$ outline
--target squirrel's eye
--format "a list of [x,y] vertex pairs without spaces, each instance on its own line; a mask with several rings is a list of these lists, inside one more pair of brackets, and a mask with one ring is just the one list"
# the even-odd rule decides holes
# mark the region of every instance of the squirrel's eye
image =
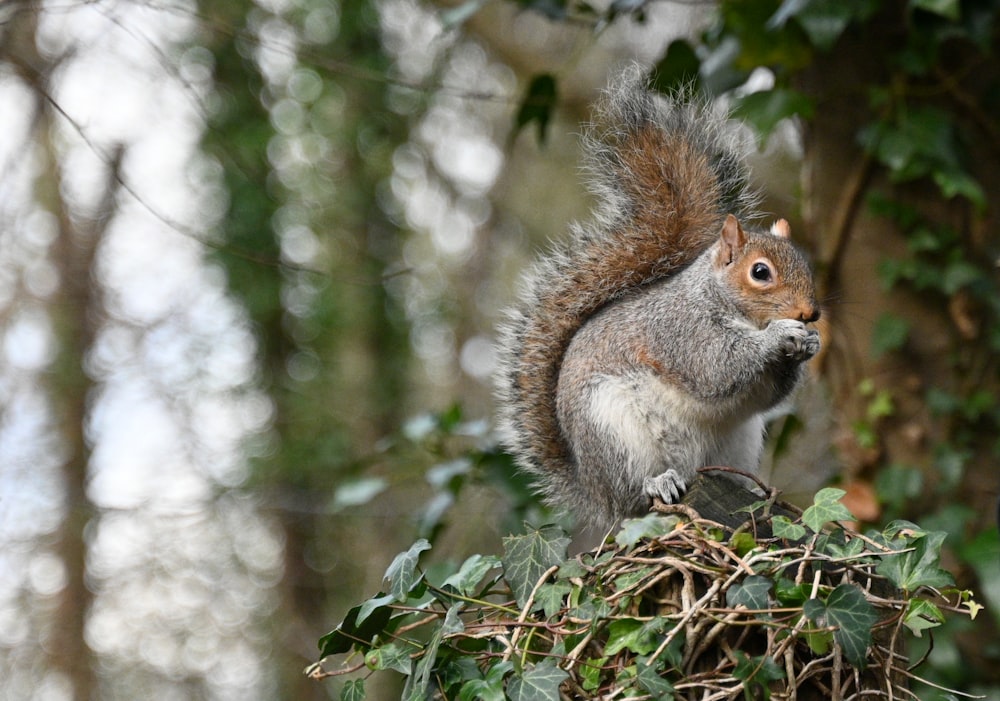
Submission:
[[751,276],[755,281],[762,282],[769,282],[772,278],[770,266],[762,262],[755,262],[751,268]]

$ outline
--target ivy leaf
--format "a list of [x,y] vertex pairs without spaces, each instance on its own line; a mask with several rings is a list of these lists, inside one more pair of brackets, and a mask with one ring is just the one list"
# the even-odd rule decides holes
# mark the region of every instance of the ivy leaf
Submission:
[[910,0],[910,7],[927,11],[957,22],[960,18],[960,5],[959,0]]
[[784,577],[780,577],[775,584],[775,597],[780,604],[787,607],[797,607],[802,606],[809,597],[811,590],[811,585],[806,583],[801,583],[797,584]]
[[922,637],[922,631],[939,626],[945,622],[944,615],[936,605],[929,601],[922,599],[911,599],[903,620],[904,624],[913,632],[916,637]]
[[923,476],[919,469],[909,466],[895,463],[879,471],[875,480],[876,492],[881,502],[894,509],[902,509],[908,501],[918,496],[923,488]]
[[967,261],[963,260],[953,260],[945,267],[942,285],[943,291],[950,295],[954,294],[961,289],[969,286],[985,277],[979,268]]
[[385,573],[384,578],[390,582],[390,594],[399,602],[405,601],[409,593],[422,577],[416,573],[416,567],[421,552],[428,550],[432,547],[426,539],[419,539],[406,551],[396,556]]
[[752,533],[744,531],[736,533],[730,539],[730,545],[737,554],[741,557],[746,555],[753,550],[758,547],[756,539]]
[[826,523],[834,521],[853,520],[853,516],[849,511],[839,500],[847,493],[843,490],[834,488],[825,488],[816,493],[813,505],[807,508],[803,514],[802,520],[813,532],[818,533]]
[[604,651],[605,655],[609,657],[613,656],[622,650],[627,649],[639,655],[645,655],[655,650],[661,642],[660,636],[668,619],[656,618],[646,622],[633,618],[623,618],[612,621],[608,626],[608,642]]
[[799,92],[788,88],[777,88],[756,92],[742,97],[735,106],[734,113],[750,122],[756,129],[762,139],[766,139],[781,121],[792,116],[801,116],[807,119],[811,117],[814,111],[814,105],[811,99]]
[[832,591],[825,602],[819,599],[811,599],[805,602],[802,610],[808,619],[823,627],[835,627],[834,640],[843,649],[845,657],[855,668],[864,668],[867,650],[871,642],[871,630],[878,617],[872,605],[868,602],[860,588],[852,584],[841,584]]
[[752,575],[745,578],[742,583],[733,584],[726,592],[726,603],[731,608],[743,606],[750,610],[761,611],[769,609],[769,593],[773,584],[769,578],[759,575]]
[[442,588],[450,587],[460,594],[468,596],[473,594],[485,575],[490,571],[500,567],[500,559],[495,556],[486,556],[475,554],[465,560],[460,569],[445,580],[442,584]]
[[[959,556],[976,572],[980,585],[976,595],[982,595],[988,605],[992,604],[991,608],[995,611],[1000,610],[1000,536],[996,529],[986,529],[968,541],[959,544],[957,548]],[[975,608],[969,605],[969,610],[975,614]],[[971,604],[978,605],[967,599]]]
[[679,518],[675,516],[665,516],[654,513],[650,513],[640,518],[628,519],[624,522],[620,531],[615,537],[615,541],[619,546],[630,548],[643,538],[656,538],[668,534],[674,530],[679,522]]
[[542,610],[546,618],[554,618],[562,609],[567,596],[573,591],[573,587],[569,583],[562,581],[552,582],[541,586],[536,594],[535,607]]
[[365,698],[365,688],[364,679],[347,680],[342,688],[339,697],[340,701],[363,701]]
[[484,679],[474,679],[462,685],[458,701],[505,701],[507,697],[504,690],[504,678],[514,667],[510,660],[496,663],[489,667]]
[[701,63],[692,46],[686,40],[678,39],[670,43],[663,57],[656,65],[652,73],[651,88],[662,93],[667,93],[691,85],[697,85]]
[[659,672],[657,663],[645,657],[638,657],[636,661],[637,663],[637,671],[636,678],[640,686],[655,698],[660,699],[671,699],[674,692],[674,688],[670,681],[661,676]]
[[882,558],[876,570],[877,573],[888,578],[896,587],[908,592],[913,592],[922,586],[938,588],[954,584],[953,575],[939,567],[941,546],[947,535],[945,532],[919,532],[904,539],[902,543],[893,543],[893,547],[897,547],[902,551]]
[[412,660],[410,656],[414,650],[411,645],[400,642],[391,642],[372,650],[366,655],[365,660],[366,665],[369,669],[376,670],[392,669],[406,675],[412,674]]
[[[583,660],[581,665],[579,665],[580,683],[581,688],[586,692],[594,692],[601,686],[602,670],[607,661],[607,657],[591,658]],[[595,694],[589,693],[585,696],[588,698]]]
[[465,625],[459,615],[464,606],[464,602],[457,602],[450,607],[447,612],[441,627],[441,630],[444,635],[451,635],[465,631]]
[[[445,627],[436,627],[424,647],[422,655],[416,664],[412,674],[407,677],[402,694],[403,701],[424,701],[427,696],[429,687],[436,664],[438,651],[445,634]],[[447,616],[451,615],[456,606],[449,610]]]
[[550,74],[541,74],[534,77],[528,87],[527,92],[522,102],[515,119],[515,133],[531,123],[537,123],[539,141],[544,143],[547,135],[547,127],[553,110],[557,101],[557,83],[555,77]]
[[507,692],[511,701],[560,701],[559,686],[570,674],[559,668],[553,660],[545,660],[535,665],[528,667],[523,674],[514,676],[508,683]]
[[804,4],[801,11],[797,13],[796,20],[808,36],[812,44],[821,50],[826,51],[832,48],[836,42],[854,19],[866,20],[879,6],[878,0],[863,0],[852,2],[844,2],[840,0],[812,0]]
[[985,192],[979,182],[969,174],[956,168],[946,168],[934,172],[933,179],[946,199],[950,199],[956,196],[964,197],[974,204],[979,211],[985,210],[987,205]]
[[772,518],[771,524],[773,535],[778,538],[795,541],[802,539],[806,536],[806,529],[802,525],[792,522],[787,516],[777,515]]
[[[387,598],[380,594],[367,602],[350,609],[336,629],[320,638],[318,642],[321,657],[349,652],[353,647],[367,651],[373,638],[385,630],[392,616],[392,609],[384,603],[372,604],[372,602],[387,602]],[[365,616],[361,618],[362,609],[366,609]]]
[[771,656],[765,656],[751,657],[741,651],[736,651],[737,662],[733,675],[761,693],[764,699],[770,699],[770,682],[779,680],[785,677],[784,671]]
[[388,487],[388,483],[385,479],[377,477],[367,477],[348,481],[338,487],[334,495],[332,509],[336,512],[348,507],[366,504]]
[[860,538],[853,538],[847,541],[843,536],[843,531],[838,530],[832,533],[818,544],[818,550],[836,559],[857,559],[860,554],[865,550],[864,543]]
[[558,526],[549,525],[523,535],[505,537],[503,541],[505,553],[502,559],[506,579],[514,594],[519,606],[524,606],[539,579],[551,566],[561,564],[566,558],[566,550],[570,540]]
[[889,312],[883,312],[876,321],[872,333],[871,347],[873,356],[877,358],[887,353],[901,349],[909,336],[910,327],[909,322],[897,315]]

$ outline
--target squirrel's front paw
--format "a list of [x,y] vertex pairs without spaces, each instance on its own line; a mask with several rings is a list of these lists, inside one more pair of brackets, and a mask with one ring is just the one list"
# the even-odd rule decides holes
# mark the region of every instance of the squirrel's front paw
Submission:
[[810,359],[819,351],[820,345],[819,333],[814,329],[807,328],[804,323],[791,319],[781,319],[771,323],[782,333],[781,348],[784,355],[796,361],[804,361]]
[[669,469],[664,472],[653,477],[646,478],[643,486],[645,494],[653,499],[659,499],[667,504],[678,503],[683,495],[687,490],[687,484],[677,471],[673,469]]

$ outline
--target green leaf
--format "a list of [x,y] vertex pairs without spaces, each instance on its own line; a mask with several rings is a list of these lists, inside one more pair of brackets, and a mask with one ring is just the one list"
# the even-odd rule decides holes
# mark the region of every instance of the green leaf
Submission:
[[558,526],[549,525],[523,535],[505,537],[503,541],[505,553],[502,559],[506,579],[519,605],[523,607],[541,576],[551,567],[563,563],[566,558],[566,550],[570,540]]
[[655,618],[649,621],[643,621],[633,618],[621,618],[610,622],[608,626],[608,642],[603,653],[609,657],[613,656],[622,650],[627,649],[639,655],[647,655],[657,648],[661,641],[661,635],[668,620],[661,618]]
[[802,525],[792,522],[787,516],[777,515],[772,518],[771,524],[773,535],[778,538],[795,541],[802,539],[806,536],[806,529]]
[[416,651],[411,644],[395,641],[369,651],[365,658],[365,662],[369,669],[376,670],[392,669],[408,676],[412,671],[412,663],[411,654]]
[[849,511],[839,500],[847,493],[843,490],[834,488],[823,488],[815,495],[813,505],[806,509],[801,519],[813,532],[818,533],[826,523],[834,521],[853,520],[853,516]]
[[656,64],[652,73],[651,88],[656,91],[667,94],[690,85],[697,85],[701,63],[691,44],[683,39],[677,39],[670,43],[662,59]]
[[942,284],[942,290],[949,295],[953,294],[963,288],[967,287],[984,278],[984,273],[976,266],[966,260],[956,260],[947,264],[944,270]]
[[522,102],[515,119],[515,133],[531,123],[537,123],[539,141],[544,143],[547,135],[547,127],[553,110],[557,102],[557,85],[556,78],[550,74],[541,74],[534,77],[529,85],[527,92]]
[[[364,604],[351,608],[336,629],[320,638],[318,642],[321,658],[331,655],[345,653],[356,647],[361,650],[368,650],[373,638],[385,630],[391,618],[393,611],[389,606],[383,604],[371,605],[372,601],[385,601],[385,597],[380,594]],[[360,613],[363,608],[367,608],[365,617],[359,622]]]
[[484,679],[474,679],[462,685],[458,701],[505,701],[507,697],[504,688],[504,677],[515,667],[511,661],[499,661],[489,667]]
[[996,529],[988,529],[981,532],[970,540],[963,540],[957,545],[958,554],[978,575],[979,587],[976,593],[984,598],[989,609],[993,612],[994,620],[1000,623],[1000,535]]
[[817,542],[817,550],[831,557],[839,559],[855,559],[855,562],[860,562],[860,559],[856,559],[865,549],[864,541],[859,538],[853,538],[848,540],[843,537],[844,530],[836,530],[828,535],[826,534]]
[[573,586],[566,582],[562,581],[550,583],[542,585],[537,592],[535,602],[535,608],[542,610],[546,618],[553,618],[561,611],[565,604],[566,598],[573,590]]
[[486,574],[492,570],[499,568],[502,564],[497,556],[485,556],[476,553],[465,560],[458,572],[451,575],[442,583],[442,588],[450,587],[462,595],[469,596],[473,595]]
[[808,120],[813,115],[814,107],[812,100],[800,92],[787,88],[775,88],[749,94],[739,99],[735,106],[734,113],[752,124],[760,135],[762,139],[766,139],[780,122],[789,117],[800,116]]
[[507,693],[511,701],[560,701],[559,686],[569,676],[567,672],[557,667],[556,663],[549,658],[525,669],[524,674],[516,675],[510,679],[507,686]]
[[364,679],[347,680],[342,688],[339,697],[340,701],[363,701],[365,698],[365,688]]
[[919,469],[897,463],[888,466],[877,473],[874,484],[879,500],[897,510],[901,509],[912,499],[916,497],[921,493],[923,486],[923,475]]
[[798,584],[784,577],[780,577],[775,584],[775,597],[782,606],[789,607],[793,607],[802,606],[806,600],[808,600],[812,589],[811,584],[805,583]]
[[[742,680],[754,690],[760,692],[763,699],[770,699],[770,682],[779,680],[785,677],[784,669],[770,656],[763,656],[751,657],[741,651],[736,651],[737,663],[733,673],[735,677]],[[752,694],[747,694],[746,698],[757,698]]]
[[[893,585],[907,592],[913,592],[922,586],[938,588],[955,584],[951,574],[939,567],[941,546],[947,535],[944,531],[914,533],[890,544],[901,551],[892,555],[884,556],[876,569],[877,573],[888,578]],[[894,522],[886,531],[895,526]]]
[[578,668],[581,679],[581,686],[584,691],[589,692],[595,692],[600,686],[603,672],[602,667],[606,663],[607,657],[594,659],[584,659]]
[[912,631],[916,637],[922,637],[922,631],[939,626],[945,622],[945,617],[939,608],[931,602],[923,599],[911,599],[908,606],[903,622]]
[[910,0],[910,5],[911,9],[921,9],[941,16],[953,21],[958,21],[960,18],[960,4],[959,0]]
[[641,688],[648,692],[655,698],[664,701],[668,701],[673,698],[674,688],[672,683],[659,674],[657,662],[645,657],[638,657],[636,661],[637,672],[636,679]]
[[910,328],[909,322],[901,317],[890,312],[883,312],[876,321],[872,332],[871,347],[873,356],[877,358],[887,353],[901,349],[904,345],[908,337]]
[[940,189],[943,196],[948,199],[958,196],[964,197],[976,206],[977,210],[981,211],[985,209],[987,204],[985,192],[979,182],[971,174],[956,168],[946,168],[934,171],[933,178]]
[[745,531],[734,533],[730,540],[730,545],[737,554],[742,557],[756,548],[758,544],[753,534]]
[[386,479],[375,477],[368,477],[352,480],[341,484],[337,489],[334,495],[332,509],[336,512],[348,507],[366,504],[388,487]]
[[796,20],[808,36],[812,44],[821,50],[826,51],[832,48],[848,26],[855,15],[855,6],[860,3],[846,2],[842,0],[813,0],[796,16]]
[[740,583],[733,584],[726,592],[726,604],[731,608],[743,606],[750,610],[761,611],[769,609],[769,594],[773,583],[769,578],[759,575],[752,575],[747,577]]
[[390,592],[397,602],[402,602],[406,600],[410,591],[421,580],[421,575],[417,574],[416,569],[419,558],[421,552],[428,550],[432,547],[426,539],[419,539],[406,551],[396,556],[385,573],[384,578],[390,582]]
[[880,419],[891,416],[895,413],[895,408],[891,392],[887,390],[880,390],[871,398],[866,409],[866,417],[870,422],[874,423]]
[[444,635],[451,635],[465,631],[465,626],[459,614],[466,604],[463,602],[457,602],[448,609],[441,627],[441,630]]
[[444,636],[444,627],[439,627],[434,629],[411,675],[407,677],[401,697],[406,701],[425,701],[437,660],[437,654]]
[[650,513],[640,518],[630,519],[625,520],[619,532],[615,537],[615,541],[619,546],[630,548],[644,538],[656,538],[668,534],[674,530],[679,522],[679,518],[675,516],[666,516],[654,513]]
[[878,617],[872,605],[868,602],[860,588],[852,584],[841,584],[832,591],[825,602],[819,599],[811,599],[805,602],[803,612],[810,620],[823,627],[830,626],[835,627],[834,640],[841,647],[848,662],[858,669],[865,667],[867,649],[871,642],[871,628],[878,621]]

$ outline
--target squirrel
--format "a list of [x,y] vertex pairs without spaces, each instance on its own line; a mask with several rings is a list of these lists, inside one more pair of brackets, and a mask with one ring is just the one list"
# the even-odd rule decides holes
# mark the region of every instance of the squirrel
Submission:
[[819,319],[812,274],[805,258],[790,241],[790,225],[781,218],[766,231],[747,230],[740,222],[755,218],[759,197],[750,186],[745,147],[727,121],[686,88],[665,96],[649,90],[645,70],[633,64],[615,78],[596,106],[599,124],[587,126],[582,142],[596,203],[590,223],[572,225],[570,239],[544,256],[526,276],[520,302],[499,330],[497,381],[498,426],[501,442],[551,505],[562,506],[591,525],[606,527],[649,511],[654,499],[677,503],[702,466],[725,465],[756,474],[764,440],[765,415],[790,394],[804,376],[804,363],[820,350],[819,333],[806,325]]

